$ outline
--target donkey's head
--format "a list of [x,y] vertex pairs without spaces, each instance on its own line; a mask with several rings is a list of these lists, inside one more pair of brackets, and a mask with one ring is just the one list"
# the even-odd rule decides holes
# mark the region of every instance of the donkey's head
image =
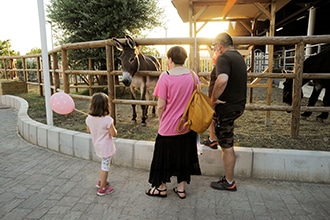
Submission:
[[131,36],[126,35],[126,41],[122,43],[123,42],[121,42],[115,38],[113,38],[116,48],[122,52],[119,58],[121,61],[123,73],[122,83],[123,82],[125,86],[130,86],[131,82],[132,82],[132,78],[134,75],[139,69],[140,63],[138,55],[139,55],[139,51],[138,51],[136,42],[130,37]]

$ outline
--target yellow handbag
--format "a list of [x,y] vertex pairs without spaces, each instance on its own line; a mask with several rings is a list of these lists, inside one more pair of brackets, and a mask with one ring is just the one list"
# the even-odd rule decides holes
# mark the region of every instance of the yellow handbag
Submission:
[[192,76],[194,80],[195,88],[192,94],[183,114],[178,125],[177,130],[180,133],[189,128],[194,131],[198,133],[202,133],[207,130],[211,123],[214,113],[214,111],[211,105],[211,101],[209,97],[200,90],[200,86],[197,86],[196,80],[193,71]]

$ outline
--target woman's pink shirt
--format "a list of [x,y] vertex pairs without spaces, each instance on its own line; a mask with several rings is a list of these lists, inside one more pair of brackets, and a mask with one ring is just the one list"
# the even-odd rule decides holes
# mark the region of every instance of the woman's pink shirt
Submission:
[[[165,72],[160,75],[160,76],[154,91],[154,96],[159,97],[166,101],[166,106],[161,118],[158,131],[159,134],[165,136],[172,136],[186,133],[190,131],[188,129],[181,133],[177,133],[177,127],[182,115],[191,96],[194,89],[194,83],[191,72],[179,75],[170,75]],[[195,75],[196,83],[199,84],[199,79]]]

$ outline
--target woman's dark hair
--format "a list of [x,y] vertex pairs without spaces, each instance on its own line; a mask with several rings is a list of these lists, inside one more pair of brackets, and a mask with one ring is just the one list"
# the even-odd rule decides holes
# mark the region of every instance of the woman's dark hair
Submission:
[[177,64],[184,64],[185,61],[187,57],[187,53],[185,49],[183,47],[179,46],[173,46],[175,47],[171,47],[167,52],[167,58],[171,58],[174,63]]
[[92,97],[89,114],[93,116],[99,116],[97,117],[105,116],[110,114],[110,109],[109,100],[108,96],[104,93],[100,92],[101,93],[95,93]]

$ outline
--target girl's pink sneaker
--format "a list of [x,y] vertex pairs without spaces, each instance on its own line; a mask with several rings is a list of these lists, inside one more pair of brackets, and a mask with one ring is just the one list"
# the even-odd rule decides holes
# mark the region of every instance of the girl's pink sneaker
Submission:
[[99,188],[97,192],[97,195],[102,196],[109,194],[111,194],[114,190],[114,188],[113,187],[109,187],[107,186],[103,188]]

